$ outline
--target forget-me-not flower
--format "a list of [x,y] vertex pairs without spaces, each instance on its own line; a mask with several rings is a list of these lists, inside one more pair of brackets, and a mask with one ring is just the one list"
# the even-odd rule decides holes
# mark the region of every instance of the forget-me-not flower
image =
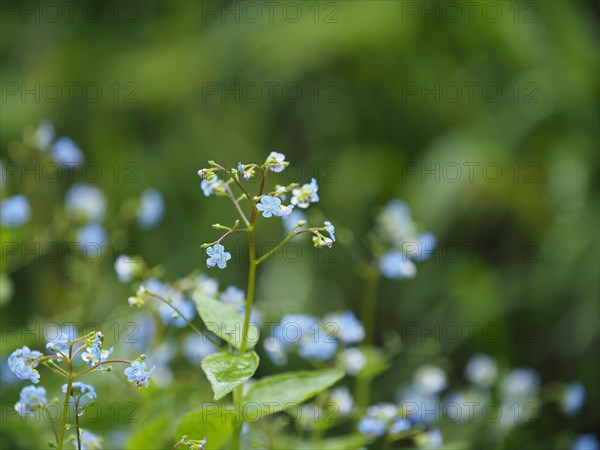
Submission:
[[561,399],[561,409],[564,414],[568,416],[573,416],[577,414],[583,406],[585,399],[586,392],[585,388],[581,382],[575,382],[568,385],[565,390]]
[[83,154],[73,140],[67,137],[63,137],[53,144],[52,149],[51,148],[52,157],[57,164],[68,167],[71,166],[76,166],[82,163],[84,160]]
[[[84,396],[92,400],[96,399],[96,393],[94,387],[90,385],[80,382],[73,382],[71,388],[69,395],[77,400],[83,398]],[[62,387],[62,392],[66,394],[68,384],[64,384]]]
[[126,368],[124,372],[127,377],[129,382],[135,382],[137,387],[141,388],[142,385],[147,388],[149,385],[149,380],[156,368],[156,366],[154,366],[148,371],[146,367],[146,362],[134,361],[131,363],[131,367]]
[[308,208],[310,203],[314,203],[319,201],[318,190],[318,185],[316,179],[312,178],[310,184],[304,184],[302,187],[293,189],[292,193],[292,197],[291,201],[292,205],[297,206],[304,209]]
[[[94,434],[86,430],[82,429],[80,436],[81,450],[98,450],[102,448],[101,439]],[[77,439],[76,438],[73,442],[74,449],[78,449],[78,444]]]
[[326,327],[330,332],[332,329],[336,337],[346,344],[353,344],[361,342],[365,336],[365,331],[363,326],[361,323],[351,311],[343,311],[343,312],[326,316],[324,320]]
[[257,204],[257,209],[262,212],[263,217],[268,218],[275,216],[281,216],[282,214],[280,207],[282,201],[278,198],[265,195],[261,197],[260,203]]
[[219,350],[206,337],[195,333],[192,333],[185,338],[183,345],[183,353],[192,364],[199,366],[204,358],[209,355],[217,352]]
[[330,221],[325,221],[324,224],[327,231],[329,233],[332,240],[334,242],[336,241],[335,234],[335,228],[331,223]]
[[498,374],[497,362],[490,356],[483,354],[477,354],[470,358],[465,367],[465,378],[472,383],[481,386],[491,386],[496,381]]
[[281,153],[275,152],[271,152],[267,158],[265,164],[269,166],[269,170],[276,173],[280,173],[284,170],[286,166],[285,159],[285,155]]
[[21,390],[20,395],[19,402],[16,403],[15,408],[19,415],[23,416],[34,413],[37,407],[47,405],[46,391],[43,387],[27,386]]
[[431,364],[425,364],[416,369],[413,378],[413,382],[415,387],[424,395],[430,395],[437,394],[443,390],[444,390],[447,384],[447,377],[445,371],[439,367]]
[[35,133],[35,141],[36,147],[40,150],[44,151],[48,149],[54,140],[55,136],[55,129],[53,125],[50,121],[42,121],[39,125]]
[[40,377],[39,373],[35,368],[38,364],[33,362],[42,356],[41,352],[30,350],[26,345],[23,348],[15,350],[8,358],[8,364],[11,371],[21,380],[28,380],[36,384],[39,382]]
[[206,251],[209,257],[207,259],[207,267],[211,268],[216,265],[218,268],[223,269],[226,267],[227,263],[231,258],[231,253],[225,252],[224,246],[220,244],[215,244],[215,245],[206,249]]
[[391,250],[384,254],[379,261],[379,267],[382,274],[388,278],[413,278],[416,274],[416,265],[404,254],[397,250]]
[[108,238],[106,231],[103,226],[98,223],[92,222],[79,229],[77,233],[77,239],[78,243],[81,248],[86,248],[93,245],[101,250],[106,246]]
[[12,197],[5,199],[0,202],[0,224],[5,227],[12,228],[20,227],[29,221],[31,213],[30,203],[24,195],[17,195]]
[[83,183],[79,183],[72,186],[66,194],[65,204],[66,212],[72,217],[82,219],[86,221],[90,221],[101,222],[104,218],[106,210],[106,201],[103,193],[96,187],[92,185]]
[[208,179],[203,179],[200,184],[200,186],[205,196],[207,197],[213,194],[217,190],[221,188],[223,182],[215,174],[212,178]]
[[137,221],[140,227],[144,229],[149,229],[155,226],[161,219],[164,213],[164,201],[161,193],[156,189],[150,188],[143,191],[140,198],[140,204],[137,217]]
[[571,445],[571,450],[600,450],[600,444],[597,439],[595,435],[591,434],[584,434],[576,437],[576,438]]

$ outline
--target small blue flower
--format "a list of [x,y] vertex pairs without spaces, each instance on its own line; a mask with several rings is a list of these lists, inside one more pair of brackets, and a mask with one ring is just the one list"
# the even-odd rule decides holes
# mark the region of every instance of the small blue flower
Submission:
[[149,229],[154,227],[162,219],[164,212],[164,201],[162,195],[157,189],[149,188],[142,192],[140,200],[140,206],[138,212],[137,221],[139,226],[144,229]]
[[362,434],[369,436],[381,436],[385,434],[387,427],[387,422],[384,420],[378,419],[371,417],[364,417],[359,420],[358,426],[358,431]]
[[[97,436],[90,432],[82,429],[80,436],[81,450],[97,450],[102,448],[101,439]],[[74,449],[78,449],[78,444],[77,439],[76,438],[73,442]]]
[[66,137],[61,137],[52,147],[52,157],[57,164],[68,167],[71,166],[76,166],[82,163],[84,159],[83,154],[74,141]]
[[433,449],[437,449],[442,445],[443,441],[443,437],[439,429],[435,428],[428,431],[423,435],[421,437],[422,446],[428,448]]
[[500,385],[500,390],[503,396],[510,399],[522,399],[535,394],[539,388],[540,381],[537,372],[530,368],[518,368],[511,371],[502,381]]
[[412,426],[411,422],[408,420],[404,418],[398,417],[399,418],[395,418],[390,426],[389,430],[390,434],[397,434],[405,432],[409,430]]
[[55,131],[54,127],[52,123],[48,121],[42,121],[38,127],[35,133],[35,137],[36,147],[40,150],[45,151],[49,148],[53,141],[55,137]]
[[595,435],[591,434],[578,435],[571,445],[571,450],[600,450],[600,445]]
[[265,164],[269,166],[269,168],[272,172],[279,173],[284,170],[286,166],[285,159],[285,155],[281,153],[275,152],[271,152],[267,158]]
[[410,255],[417,261],[423,261],[429,258],[433,252],[435,248],[436,244],[436,239],[433,234],[428,232],[424,232],[417,236],[416,247],[415,251]]
[[388,278],[413,278],[416,274],[416,267],[412,261],[405,255],[399,251],[395,250],[391,250],[382,256],[379,262],[379,266],[382,274]]
[[354,400],[348,388],[346,387],[340,387],[331,390],[329,394],[329,401],[337,406],[337,413],[341,415],[347,415],[353,412],[354,406]]
[[193,365],[200,366],[201,362],[205,357],[218,351],[218,349],[204,336],[195,333],[187,336],[183,345],[183,352],[186,357]]
[[233,308],[237,310],[245,307],[245,295],[244,291],[234,286],[230,286],[225,289],[225,291],[221,294],[220,298],[224,303]]
[[17,195],[1,201],[0,206],[0,224],[5,227],[12,228],[20,227],[29,221],[31,213],[30,205],[26,197],[22,195]]
[[280,205],[279,209],[281,218],[283,219],[287,219],[293,211],[294,207],[293,205]]
[[98,365],[101,362],[105,361],[108,357],[113,351],[113,348],[106,350],[102,350],[103,340],[103,336],[101,332],[98,332],[95,338],[92,346],[86,348],[87,351],[82,353],[82,358],[90,367]]
[[561,408],[563,413],[568,416],[574,416],[579,412],[583,405],[585,401],[586,392],[585,388],[581,382],[575,382],[568,385],[565,391],[561,400]]
[[483,354],[477,354],[470,358],[465,368],[465,378],[472,383],[481,386],[491,386],[496,381],[498,374],[497,362],[490,356]]
[[444,390],[447,385],[447,377],[445,371],[439,367],[431,364],[424,364],[415,371],[413,378],[413,382],[416,389],[421,393],[425,395],[430,395],[437,394],[443,390]]
[[355,376],[359,374],[366,365],[367,361],[367,357],[365,355],[360,349],[355,347],[351,347],[343,350],[340,355],[340,358],[343,363],[346,373],[350,375]]
[[140,270],[141,270],[143,266],[141,262],[136,258],[125,255],[121,255],[117,257],[114,263],[114,268],[118,278],[120,282],[127,283],[131,281],[135,276],[140,274]]
[[130,366],[124,370],[124,373],[127,377],[129,382],[135,382],[137,387],[139,388],[143,385],[147,388],[149,385],[149,380],[156,368],[154,365],[149,371],[147,371],[145,362],[133,361]]
[[308,207],[310,203],[314,203],[319,201],[319,197],[317,193],[319,188],[316,179],[312,178],[310,184],[305,184],[300,188],[293,189],[291,203],[295,206],[297,206],[304,209]]
[[220,189],[222,185],[222,181],[215,175],[210,179],[205,179],[201,181],[200,186],[205,196],[207,197],[213,194],[215,190]]
[[38,364],[33,362],[42,356],[41,352],[30,350],[26,345],[21,349],[16,350],[8,357],[8,364],[11,371],[21,380],[28,380],[36,384],[39,382],[40,376],[38,372],[35,368]]
[[328,332],[333,331],[336,336],[343,342],[346,344],[352,344],[361,342],[365,336],[365,331],[363,326],[361,323],[351,311],[344,311],[340,313],[326,316],[324,320],[327,326],[325,327]]
[[46,391],[43,387],[27,386],[21,390],[19,402],[15,404],[15,409],[21,417],[29,414],[33,414],[37,408],[46,404],[47,404]]
[[262,196],[259,204],[257,204],[257,209],[262,212],[263,217],[268,218],[275,216],[281,216],[282,214],[280,207],[281,203],[280,199],[276,197],[267,196]]
[[108,239],[106,231],[102,225],[95,223],[89,223],[83,227],[78,230],[77,235],[77,239],[78,243],[81,248],[86,248],[90,246],[98,247],[102,250],[106,245]]
[[238,164],[238,175],[248,182],[252,176],[254,172],[252,167],[247,170],[244,169],[244,165],[240,162]]
[[206,251],[209,257],[207,259],[207,267],[211,268],[217,265],[218,268],[223,269],[226,267],[227,263],[231,258],[231,253],[225,252],[224,246],[220,244],[215,244],[214,246],[208,247]]
[[[73,382],[71,388],[69,395],[70,396],[77,400],[82,399],[80,398],[86,397],[92,400],[96,399],[96,393],[94,387],[90,385],[80,382]],[[66,393],[68,384],[64,384],[61,389],[63,393]]]
[[334,233],[335,233],[335,227],[329,221],[325,221],[324,224],[327,231],[330,235],[333,242],[337,241],[336,240]]
[[58,354],[59,352],[68,357],[69,352],[69,348],[72,341],[67,333],[61,332],[60,337],[54,340],[48,341],[46,348],[54,351]]
[[106,208],[106,201],[103,193],[97,187],[87,184],[79,183],[72,186],[66,194],[65,205],[66,211],[71,217],[88,221],[100,222],[104,219]]
[[337,341],[327,333],[320,329],[315,334],[307,336],[300,341],[298,348],[298,354],[303,358],[309,360],[326,361],[332,359],[336,352],[338,345]]

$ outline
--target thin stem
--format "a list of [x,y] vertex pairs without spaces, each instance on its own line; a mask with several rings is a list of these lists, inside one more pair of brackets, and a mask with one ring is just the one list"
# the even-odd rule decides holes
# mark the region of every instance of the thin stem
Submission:
[[68,372],[65,371],[65,370],[58,366],[52,361],[48,362],[43,363],[45,367],[62,376],[67,377],[68,377]]
[[59,437],[53,420],[50,420],[50,422],[53,434],[54,434],[55,439],[58,445]]
[[224,171],[242,191],[254,209],[254,203],[251,196],[250,195],[244,187],[236,178],[232,172],[225,168],[221,166],[217,165],[217,168]]
[[[372,264],[365,273],[365,278],[366,284],[364,294],[362,315],[361,319],[365,328],[365,335],[364,346],[368,347],[373,344],[374,331],[376,312],[377,289],[379,280],[379,274],[377,268]],[[357,420],[364,414],[369,404],[371,389],[371,377],[359,377],[355,381],[355,396],[357,408],[356,415]]]
[[279,243],[279,244],[256,260],[256,265],[257,265],[269,258],[275,253],[279,250],[292,239],[300,234],[308,232],[312,232],[312,229],[304,229],[299,231],[288,234],[284,240]]
[[235,207],[242,219],[246,225],[247,226],[249,226],[249,222],[246,216],[242,210],[238,202],[234,196],[232,191],[230,187],[226,184],[224,184],[226,192],[232,201]]
[[221,344],[216,341],[207,334],[208,330],[203,332],[199,329],[181,313],[181,311],[170,302],[161,296],[157,294],[153,293],[149,291],[145,291],[150,295],[161,301],[172,308],[187,324],[191,328],[198,334],[202,336],[207,338],[210,342],[222,351],[226,348]]
[[68,382],[66,387],[65,398],[63,405],[63,411],[62,415],[60,435],[58,441],[58,450],[63,450],[63,445],[64,437],[66,429],[66,424],[68,412],[69,399],[71,392],[74,376],[72,368],[72,363],[70,357],[71,357],[73,344],[71,343],[69,350],[69,359],[66,359],[69,369]]
[[83,371],[75,373],[75,376],[80,376],[88,373],[103,365],[115,363],[119,363],[130,364],[133,362],[130,360],[108,360],[99,363]]
[[78,450],[81,450],[80,430],[79,425],[79,416],[78,412],[79,398],[76,400],[75,407],[75,422],[76,426],[77,442],[77,446]]

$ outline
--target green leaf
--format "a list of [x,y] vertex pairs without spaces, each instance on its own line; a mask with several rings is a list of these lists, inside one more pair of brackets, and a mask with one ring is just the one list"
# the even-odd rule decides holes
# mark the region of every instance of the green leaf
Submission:
[[[197,290],[193,295],[199,314],[209,330],[224,340],[237,349],[240,349],[241,345],[244,318],[231,307],[220,301],[207,296]],[[247,345],[246,349],[251,350],[259,340],[259,328],[250,322],[248,333]]]
[[244,399],[244,410],[252,411],[252,421],[262,416],[278,412],[288,408],[296,406],[334,384],[344,376],[344,372],[340,370],[329,370],[325,371],[312,371],[294,372],[267,377],[251,385]]
[[208,356],[202,360],[201,366],[212,386],[215,400],[219,400],[232,391],[235,387],[249,379],[255,372],[259,363],[259,356],[254,352],[247,353],[243,355],[236,355],[220,352]]
[[169,430],[171,418],[169,413],[165,413],[157,418],[144,423],[144,425],[133,433],[124,447],[128,450],[163,449],[170,445],[172,445],[170,433],[165,433],[165,430]]
[[230,440],[233,433],[232,422],[224,420],[218,405],[211,404],[211,408],[204,408],[191,412],[184,416],[176,428],[176,439],[179,440],[182,436],[186,435],[189,440],[202,440],[206,435],[208,442],[207,447],[213,449],[218,449],[224,447]]

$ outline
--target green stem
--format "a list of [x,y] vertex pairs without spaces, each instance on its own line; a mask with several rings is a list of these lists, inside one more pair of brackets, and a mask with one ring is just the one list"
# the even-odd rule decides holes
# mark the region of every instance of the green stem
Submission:
[[74,375],[72,369],[71,363],[69,360],[69,376],[65,394],[65,398],[63,406],[63,410],[61,423],[61,427],[59,439],[57,445],[59,450],[63,450],[63,445],[64,437],[66,429],[66,423],[68,414],[69,400],[70,395],[72,387]]
[[276,246],[256,260],[256,265],[261,263],[273,255],[292,239],[300,234],[313,231],[313,229],[303,229],[303,230],[292,232],[286,236],[286,238]]
[[[363,308],[361,320],[365,328],[365,334],[364,347],[370,347],[373,343],[376,314],[377,294],[377,290],[379,279],[379,275],[377,270],[372,264],[365,273],[365,279],[366,283],[363,301]],[[356,380],[355,384],[356,420],[363,416],[369,404],[371,389],[371,377],[359,377]]]

